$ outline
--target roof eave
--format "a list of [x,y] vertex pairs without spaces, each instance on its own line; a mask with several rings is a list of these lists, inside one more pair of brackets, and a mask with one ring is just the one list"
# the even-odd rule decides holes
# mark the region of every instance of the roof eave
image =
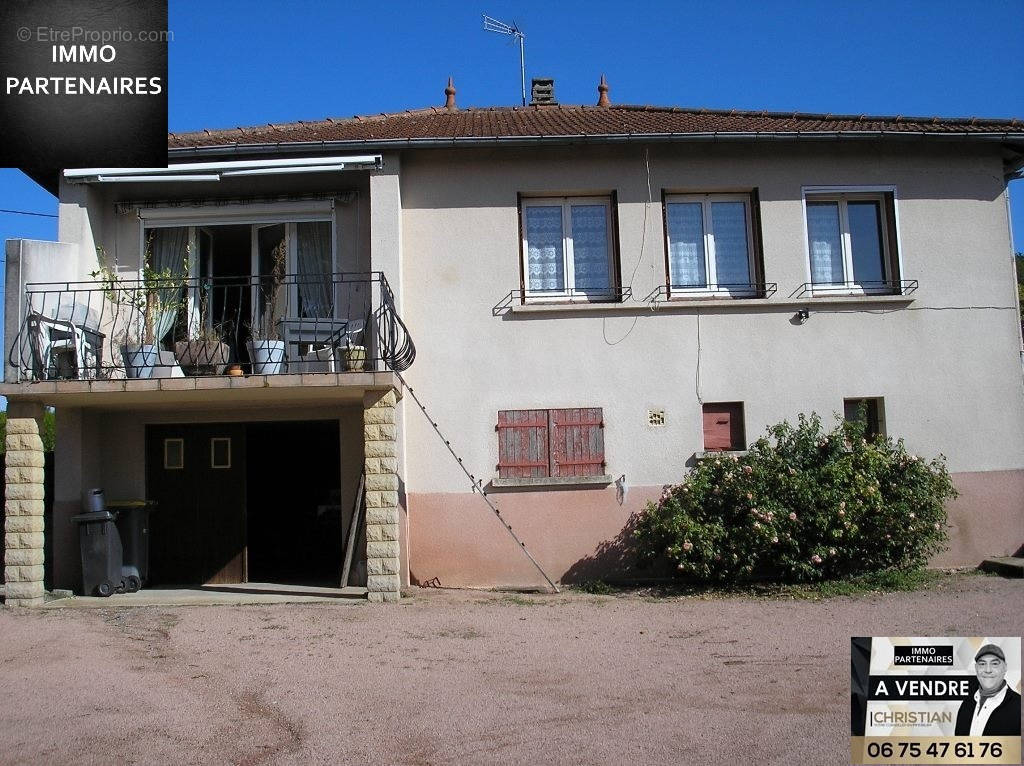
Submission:
[[168,148],[169,157],[239,154],[293,153],[359,148],[374,150],[430,149],[460,147],[524,146],[542,144],[558,145],[585,143],[649,143],[723,141],[791,140],[797,141],[891,139],[959,140],[999,142],[1024,141],[1024,132],[987,133],[954,131],[939,133],[920,131],[778,131],[670,133],[587,134],[515,136],[336,140],[262,143],[237,142],[189,147]]

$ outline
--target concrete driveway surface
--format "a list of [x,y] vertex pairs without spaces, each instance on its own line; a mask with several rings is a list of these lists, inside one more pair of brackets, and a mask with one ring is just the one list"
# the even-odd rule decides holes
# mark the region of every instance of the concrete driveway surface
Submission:
[[850,635],[1022,635],[1022,581],[963,574],[923,591],[806,602],[747,598],[705,599],[573,594],[557,596],[418,590],[397,607],[360,603],[26,610],[0,609],[0,763],[473,764],[625,764],[848,763]]

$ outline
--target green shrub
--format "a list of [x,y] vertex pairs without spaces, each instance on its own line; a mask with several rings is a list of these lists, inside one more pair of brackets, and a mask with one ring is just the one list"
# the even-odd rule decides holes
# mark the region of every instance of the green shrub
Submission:
[[679,575],[706,581],[763,578],[798,582],[845,577],[884,570],[921,567],[931,555],[943,549],[946,538],[945,501],[956,496],[943,456],[929,462],[907,452],[903,442],[880,436],[868,441],[862,421],[840,422],[829,432],[824,431],[818,415],[800,416],[796,427],[786,422],[767,428],[767,434],[743,456],[725,455],[702,461],[680,483],[666,488],[658,504],[648,502],[635,531],[642,563],[667,558],[677,565]]

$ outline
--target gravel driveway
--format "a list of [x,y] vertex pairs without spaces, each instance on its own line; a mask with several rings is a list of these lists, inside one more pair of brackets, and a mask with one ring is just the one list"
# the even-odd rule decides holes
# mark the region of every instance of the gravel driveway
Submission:
[[806,602],[736,598],[708,600],[585,595],[527,596],[480,592],[415,590],[401,605],[333,604],[215,607],[0,610],[0,763],[295,763],[437,764],[622,763],[848,763],[850,635],[1022,635],[1022,582],[966,574],[944,580],[927,591]]

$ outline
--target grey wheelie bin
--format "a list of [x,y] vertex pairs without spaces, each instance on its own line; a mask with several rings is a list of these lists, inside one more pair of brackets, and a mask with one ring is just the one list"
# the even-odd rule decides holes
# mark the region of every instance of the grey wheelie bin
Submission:
[[156,505],[155,501],[134,500],[130,501],[112,501],[107,504],[106,509],[116,514],[116,522],[123,548],[123,560],[125,587],[130,592],[136,591],[148,581],[149,567],[149,518]]
[[78,524],[82,565],[83,584],[82,589],[83,595],[89,596],[96,595],[106,597],[117,591],[123,590],[122,557],[122,545],[115,521],[115,515],[108,511],[97,511],[74,516],[72,520]]

